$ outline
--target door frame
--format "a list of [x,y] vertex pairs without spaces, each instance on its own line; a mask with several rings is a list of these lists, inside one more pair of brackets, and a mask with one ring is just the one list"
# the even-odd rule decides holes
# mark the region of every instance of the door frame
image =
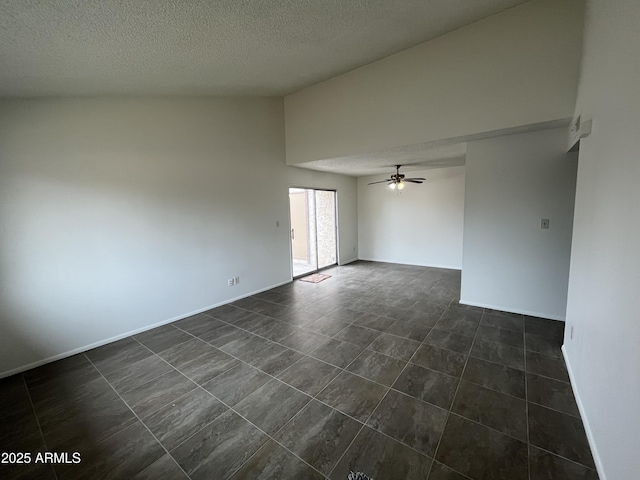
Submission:
[[[302,186],[297,184],[287,186],[287,192],[289,196],[289,189],[293,188],[317,191],[326,191],[333,192],[335,200],[334,205],[335,229],[336,253],[336,263],[320,268],[316,267],[315,270],[296,276],[293,275],[293,249],[291,235],[292,222],[291,221],[291,204],[289,199],[288,203],[289,207],[288,223],[289,227],[288,231],[289,247],[289,256],[292,280],[293,280],[322,271],[340,264],[340,251],[339,246],[340,242],[339,231],[338,202],[338,193],[337,189],[333,188]],[[316,259],[318,254],[317,239],[316,239]],[[317,238],[317,224],[316,226],[316,236]]]

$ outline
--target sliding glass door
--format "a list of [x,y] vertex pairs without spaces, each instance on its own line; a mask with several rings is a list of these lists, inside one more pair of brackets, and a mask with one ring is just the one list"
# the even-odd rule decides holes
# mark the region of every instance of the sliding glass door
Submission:
[[294,278],[314,272],[320,269],[337,263],[336,212],[336,191],[301,188],[289,188],[290,210],[292,269]]

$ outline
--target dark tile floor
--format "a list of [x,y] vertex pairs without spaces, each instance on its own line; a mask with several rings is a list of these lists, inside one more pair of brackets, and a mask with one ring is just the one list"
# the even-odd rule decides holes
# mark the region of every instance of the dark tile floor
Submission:
[[350,470],[365,472],[374,479],[486,480],[598,479],[561,354],[563,323],[459,305],[459,271],[363,262],[325,271],[333,277],[319,284],[296,282],[0,381],[0,443],[2,452],[81,452],[81,464],[0,464],[0,478],[20,479],[287,479],[346,479]]

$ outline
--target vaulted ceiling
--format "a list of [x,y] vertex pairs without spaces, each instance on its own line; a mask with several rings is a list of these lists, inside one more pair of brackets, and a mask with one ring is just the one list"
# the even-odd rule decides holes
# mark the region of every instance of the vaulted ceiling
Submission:
[[0,97],[123,95],[285,95],[405,49],[524,2],[519,0],[218,0],[3,0],[0,4]]

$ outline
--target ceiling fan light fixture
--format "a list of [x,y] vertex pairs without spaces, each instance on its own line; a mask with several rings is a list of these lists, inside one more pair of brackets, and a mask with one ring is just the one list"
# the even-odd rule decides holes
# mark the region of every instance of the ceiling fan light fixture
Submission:
[[397,183],[393,182],[389,184],[389,186],[391,190],[395,190],[396,186],[396,184]]
[[405,185],[404,182],[400,181],[397,186],[398,189],[400,190],[404,189]]

